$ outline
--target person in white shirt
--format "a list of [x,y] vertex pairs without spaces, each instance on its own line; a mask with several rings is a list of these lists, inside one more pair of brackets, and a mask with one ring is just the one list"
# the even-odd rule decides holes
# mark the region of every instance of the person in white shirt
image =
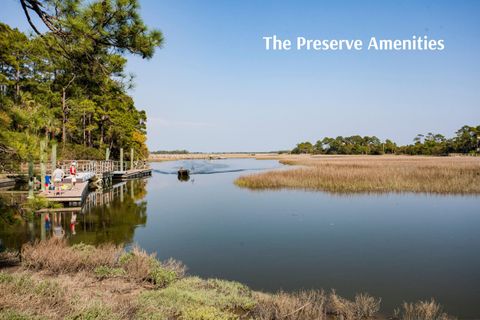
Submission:
[[53,172],[52,175],[53,180],[55,188],[55,194],[57,194],[57,190],[59,193],[61,190],[61,183],[63,178],[65,174],[63,170],[57,167]]

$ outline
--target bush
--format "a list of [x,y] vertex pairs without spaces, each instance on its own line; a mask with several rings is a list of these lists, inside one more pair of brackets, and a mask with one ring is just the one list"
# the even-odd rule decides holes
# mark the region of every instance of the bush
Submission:
[[114,267],[121,250],[120,248],[111,244],[107,244],[97,247],[81,244],[69,247],[66,241],[52,238],[51,239],[30,244],[23,245],[21,253],[22,261],[23,266],[30,269],[41,269],[56,273],[63,273],[83,271],[92,271],[97,267],[103,266]]
[[150,255],[143,250],[135,246],[131,251],[120,256],[119,263],[126,272],[129,277],[139,282],[146,282],[152,284],[157,287],[164,287],[176,280],[182,278],[185,274],[185,267],[180,262],[173,260],[169,260],[163,264],[156,259],[154,254],[150,254]]
[[420,301],[416,303],[404,303],[401,309],[396,309],[394,319],[401,320],[451,320],[456,318],[450,316],[443,312],[441,306],[433,300],[427,301]]
[[57,208],[61,207],[61,204],[50,201],[47,199],[43,197],[35,197],[31,199],[28,199],[26,203],[22,206],[26,209],[34,212],[44,208]]
[[106,266],[99,266],[94,269],[94,273],[97,278],[101,279],[117,277],[125,276],[126,274],[125,270],[122,268],[113,268]]
[[327,298],[323,291],[302,291],[295,293],[289,293],[281,292],[274,294],[257,294],[258,305],[255,310],[256,318],[260,320],[271,320],[282,319],[289,320],[312,319],[322,320],[327,319],[326,312],[326,306]]

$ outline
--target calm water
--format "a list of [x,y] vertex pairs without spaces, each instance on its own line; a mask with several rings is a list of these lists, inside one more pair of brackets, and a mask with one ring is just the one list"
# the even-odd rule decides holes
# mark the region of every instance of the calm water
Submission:
[[[153,163],[153,176],[147,180],[128,182],[103,195],[96,195],[97,206],[76,215],[76,223],[72,223],[72,213],[58,213],[40,217],[33,222],[15,227],[0,227],[0,237],[4,246],[15,247],[34,238],[49,237],[55,224],[60,224],[71,242],[101,243],[107,241],[130,244],[135,243],[163,259],[174,257],[187,265],[191,274],[237,280],[259,290],[294,290],[302,288],[334,288],[342,295],[351,297],[356,293],[365,292],[382,297],[382,308],[388,312],[403,302],[434,297],[451,313],[464,318],[480,318],[480,197],[415,195],[407,194],[338,196],[325,193],[297,191],[252,191],[236,187],[232,181],[239,175],[279,166],[276,161],[236,160]],[[181,165],[195,172],[187,182],[179,182],[175,172]]]

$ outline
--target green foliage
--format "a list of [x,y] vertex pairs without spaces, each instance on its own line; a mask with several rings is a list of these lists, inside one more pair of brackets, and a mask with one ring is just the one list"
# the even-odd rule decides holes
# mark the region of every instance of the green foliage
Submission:
[[96,268],[95,267],[94,272],[95,276],[102,279],[104,278],[108,278],[124,276],[127,274],[123,268],[114,268],[106,266],[100,266]]
[[77,0],[56,1],[28,0],[40,5],[39,10],[27,8],[28,13],[51,19],[50,32],[42,36],[28,37],[23,33],[0,22],[0,83],[7,91],[0,93],[0,164],[24,161],[30,157],[38,158],[38,147],[40,139],[61,142],[59,157],[101,159],[105,148],[109,146],[113,158],[117,156],[120,148],[135,148],[135,154],[141,158],[149,156],[146,146],[146,112],[137,109],[127,91],[133,84],[124,71],[126,59],[121,55],[126,52],[149,58],[153,55],[155,48],[162,44],[163,38],[159,31],[148,29],[140,18],[138,0],[81,1]]
[[403,146],[399,146],[391,140],[387,139],[383,142],[375,136],[366,136],[362,137],[358,135],[347,137],[339,136],[335,138],[326,137],[317,141],[314,146],[309,142],[303,142],[298,144],[290,153],[297,154],[303,153],[312,154],[350,154],[357,155],[368,154],[373,155],[388,154],[433,155],[437,156],[446,155],[450,153],[475,154],[480,153],[480,127],[464,126],[456,132],[456,136],[450,139],[440,134],[428,133],[427,135],[419,134],[414,139],[414,144]]
[[84,242],[82,242],[71,245],[71,249],[74,251],[83,252],[87,253],[91,253],[95,251],[95,246],[83,243]]
[[160,150],[151,152],[153,154],[189,154],[190,152],[186,150]]
[[312,144],[312,143],[308,142],[302,142],[298,144],[297,145],[292,151],[292,153],[297,154],[308,153],[312,153],[314,152],[314,148]]
[[61,207],[61,204],[50,201],[47,199],[43,197],[33,197],[35,198],[28,199],[26,203],[22,206],[26,209],[30,211],[37,211],[44,208],[57,208]]
[[143,281],[149,282],[159,288],[165,287],[177,280],[181,276],[173,269],[165,266],[152,255],[148,255],[143,251],[135,250],[131,252],[124,253],[120,256],[118,261],[120,266],[124,268],[127,273],[134,278],[140,279]]
[[152,268],[148,276],[152,279],[152,283],[159,287],[165,287],[177,280],[177,275],[175,271],[164,268],[159,264]]
[[182,314],[181,319],[190,320],[235,320],[240,318],[238,316],[229,312],[225,312],[211,306],[200,306],[196,307],[186,308]]
[[124,265],[130,262],[134,257],[134,256],[133,252],[124,252],[119,258],[119,263],[120,265]]

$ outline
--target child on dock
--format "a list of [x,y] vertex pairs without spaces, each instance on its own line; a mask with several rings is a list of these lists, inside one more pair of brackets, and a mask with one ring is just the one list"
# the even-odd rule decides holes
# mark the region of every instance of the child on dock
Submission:
[[[52,175],[54,183],[55,189],[54,195],[55,193],[55,195],[60,194],[61,194],[61,183],[64,176],[64,171],[57,166],[57,168],[53,171]],[[58,190],[58,194],[57,192]]]
[[76,165],[76,161],[73,161],[71,165],[69,170],[70,172],[71,177],[72,189],[74,189],[76,182],[76,176],[77,172]]

